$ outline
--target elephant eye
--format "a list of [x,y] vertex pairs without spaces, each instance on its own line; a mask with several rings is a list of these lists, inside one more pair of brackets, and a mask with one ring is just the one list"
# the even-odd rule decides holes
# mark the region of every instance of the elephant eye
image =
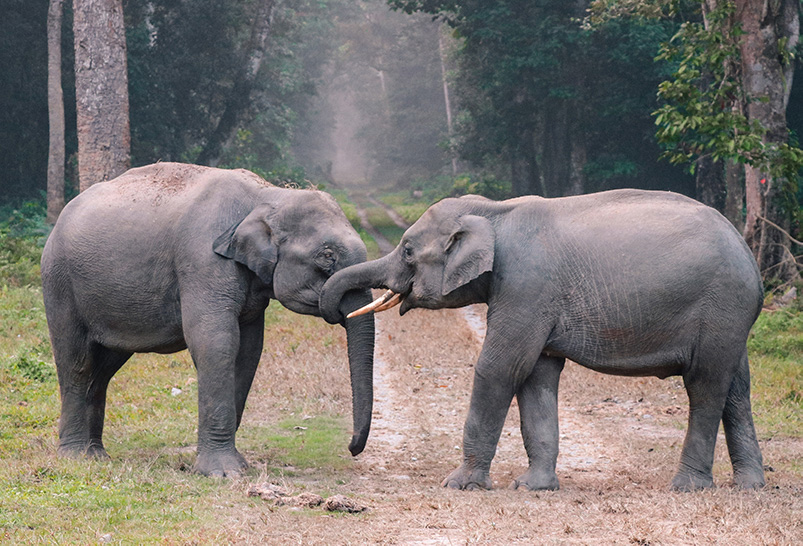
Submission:
[[326,272],[331,273],[334,268],[335,263],[336,259],[335,253],[333,249],[326,247],[316,256],[315,261],[317,266],[322,270]]
[[411,259],[413,255],[413,251],[412,247],[406,244],[403,248],[403,252],[405,259]]

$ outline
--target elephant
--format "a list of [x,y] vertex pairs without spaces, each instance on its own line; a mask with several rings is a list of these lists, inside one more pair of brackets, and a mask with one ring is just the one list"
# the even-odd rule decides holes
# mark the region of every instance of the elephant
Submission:
[[585,195],[555,198],[527,196],[498,202],[474,196],[446,199],[432,206],[406,231],[395,250],[383,258],[342,269],[325,282],[320,304],[324,319],[336,322],[342,296],[364,286],[390,290],[360,312],[382,311],[400,303],[401,315],[414,308],[454,308],[477,303],[487,303],[487,334],[475,367],[470,405],[463,431],[463,463],[443,481],[444,486],[462,489],[491,489],[489,470],[512,398],[517,397],[521,420],[521,431],[529,464],[526,472],[514,480],[510,487],[528,490],[552,490],[560,488],[555,470],[558,450],[557,392],[566,358],[598,372],[627,376],[682,376],[691,408],[679,466],[670,484],[674,490],[695,490],[713,486],[712,467],[718,426],[723,421],[736,486],[751,489],[765,485],[762,460],[751,413],[747,336],[763,305],[763,287],[757,264],[740,234],[719,212],[685,196],[669,192],[623,189]]
[[[171,353],[188,348],[197,372],[199,419],[195,472],[214,477],[237,477],[249,466],[235,446],[235,437],[263,348],[265,310],[271,298],[297,313],[319,316],[319,297],[323,284],[336,270],[367,260],[366,247],[333,198],[322,191],[274,187],[248,170],[229,170],[175,163],[158,163],[129,170],[113,180],[93,185],[66,205],[46,243],[41,263],[44,302],[61,395],[58,453],[66,456],[108,458],[102,439],[108,381],[135,352]],[[374,317],[345,320],[345,315],[372,300],[369,290],[356,290],[344,298],[337,322],[346,328],[352,392],[354,433],[349,448],[354,456],[363,450],[369,433],[373,400]]]

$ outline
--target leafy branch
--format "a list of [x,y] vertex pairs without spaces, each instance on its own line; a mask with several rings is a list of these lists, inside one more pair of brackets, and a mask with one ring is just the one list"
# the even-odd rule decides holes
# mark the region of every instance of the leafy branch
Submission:
[[746,108],[750,101],[767,101],[765,97],[753,98],[746,96],[741,80],[741,59],[739,43],[744,33],[733,19],[735,9],[732,1],[721,1],[714,9],[705,14],[705,22],[685,22],[673,38],[663,45],[656,60],[668,62],[677,66],[671,78],[659,84],[658,95],[665,103],[654,112],[658,141],[666,147],[663,157],[676,164],[688,163],[690,171],[694,172],[696,158],[709,156],[716,161],[726,159],[753,166],[773,178],[796,179],[798,171],[803,164],[803,150],[786,142],[768,142],[766,129],[759,121],[748,119]]

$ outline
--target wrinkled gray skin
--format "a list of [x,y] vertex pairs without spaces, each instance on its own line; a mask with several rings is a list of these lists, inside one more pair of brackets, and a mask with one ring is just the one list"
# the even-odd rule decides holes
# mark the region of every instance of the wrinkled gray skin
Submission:
[[[188,347],[197,370],[199,410],[197,472],[213,476],[237,476],[248,465],[235,446],[235,436],[263,347],[264,311],[272,297],[294,312],[320,316],[318,305],[320,289],[333,272],[366,259],[366,248],[333,199],[323,192],[274,188],[249,171],[233,171],[170,163],[161,163],[131,170],[109,182],[94,185],[66,206],[47,242],[42,259],[44,300],[60,386],[62,404],[59,431],[59,454],[107,458],[102,441],[107,384],[134,352],[172,353]],[[362,290],[349,293],[329,318],[346,326],[353,394],[354,432],[350,448],[355,455],[365,447],[372,412],[373,318],[344,320],[345,314],[370,301],[370,292]]]
[[558,447],[557,395],[559,379],[566,357],[597,372],[633,376],[683,376],[690,403],[690,416],[679,469],[671,482],[674,489],[692,490],[711,486],[714,448],[719,422],[723,422],[736,485],[749,489],[764,486],[762,460],[752,421],[746,339],[762,305],[762,284],[755,261],[738,232],[715,210],[675,193],[619,190],[596,194],[554,199],[527,197],[498,202],[475,197],[445,200],[431,207],[404,235],[397,249],[386,257],[339,271],[326,283],[320,300],[325,319],[335,321],[343,293],[361,287],[386,287],[403,295],[401,314],[412,308],[452,308],[480,302],[488,304],[487,336],[476,366],[470,408],[464,429],[462,465],[444,480],[444,486],[463,489],[490,488],[489,469],[512,397],[517,396],[529,469],[515,480],[512,487],[534,490],[559,488],[555,470]]

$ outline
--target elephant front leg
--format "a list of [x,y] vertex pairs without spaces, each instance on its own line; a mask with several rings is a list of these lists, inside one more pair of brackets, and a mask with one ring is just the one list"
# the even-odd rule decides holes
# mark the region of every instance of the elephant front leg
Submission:
[[198,375],[198,407],[199,413],[197,458],[194,469],[201,474],[216,477],[238,477],[248,466],[246,460],[235,448],[235,436],[238,420],[236,399],[236,375],[235,365],[239,349],[239,328],[235,319],[226,324],[199,325],[190,330],[187,341]]
[[260,315],[257,320],[240,326],[240,343],[236,363],[235,387],[236,391],[236,423],[238,429],[241,422],[246,402],[262,354],[264,335],[264,315]]
[[550,357],[541,354],[531,374],[517,392],[517,397],[520,413],[522,435],[529,462],[528,470],[512,482],[510,489],[541,490],[559,490],[559,481],[555,471],[559,445],[559,431],[557,407],[557,399],[559,380],[565,362],[564,358]]
[[476,367],[469,412],[464,428],[463,441],[463,463],[441,483],[445,487],[460,489],[492,489],[492,482],[489,475],[490,467],[514,392],[512,373],[503,364],[509,361],[489,347],[490,332]]

